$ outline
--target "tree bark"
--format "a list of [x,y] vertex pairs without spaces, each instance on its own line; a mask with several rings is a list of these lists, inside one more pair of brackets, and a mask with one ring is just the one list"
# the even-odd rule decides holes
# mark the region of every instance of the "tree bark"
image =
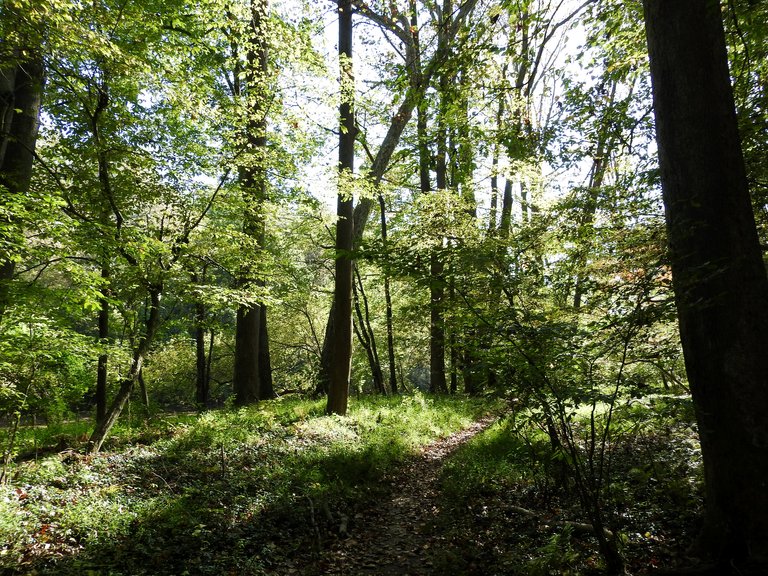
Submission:
[[[430,255],[430,274],[429,279],[430,301],[430,376],[429,391],[433,393],[448,392],[445,370],[445,345],[444,294],[445,290],[444,265],[441,256],[443,237],[440,236]],[[450,105],[449,86],[450,82],[447,74],[442,74],[440,78],[440,108],[437,122],[436,171],[436,186],[438,191],[444,191],[448,187],[447,178],[447,116]],[[427,177],[426,186],[422,183],[422,193],[430,192],[429,181]],[[448,2],[445,7],[451,7]]]
[[350,0],[341,0],[339,4],[339,39],[338,43],[342,97],[339,110],[340,120],[339,153],[339,191],[337,202],[335,273],[332,348],[328,396],[326,409],[329,414],[346,415],[347,409],[351,370],[352,340],[352,285],[353,264],[352,255],[354,227],[354,210],[351,183],[354,171],[354,144],[356,133],[354,114],[354,78],[352,64],[352,5]]
[[[0,186],[6,189],[0,199],[0,206],[7,204],[13,205],[13,201],[8,201],[10,197],[23,198],[28,192],[31,179],[35,147],[38,133],[44,78],[44,66],[40,56],[34,55],[23,59],[15,65],[15,69],[12,74],[9,68],[3,69],[0,80],[3,131],[1,144],[2,154],[0,161]],[[16,259],[12,247],[20,241],[16,236],[21,234],[20,223],[14,220],[12,212],[0,219],[0,243],[10,247],[0,252],[0,323],[10,302],[10,282],[14,276]],[[12,92],[7,91],[12,85]]]
[[257,402],[259,398],[259,344],[261,313],[261,306],[256,305],[251,307],[242,306],[238,309],[236,321],[235,344],[235,358],[233,380],[233,386],[235,397],[235,405],[244,406]]
[[719,2],[715,0],[644,0],[647,39],[650,57],[658,145],[674,287],[686,368],[696,411],[704,463],[706,499],[705,527],[700,540],[700,550],[723,566],[730,563],[755,562],[765,565],[768,560],[768,414],[768,353],[768,283],[755,226],[738,132]]
[[[239,178],[242,191],[248,205],[245,216],[244,232],[254,240],[258,250],[263,248],[265,240],[264,206],[267,199],[267,127],[266,114],[268,93],[267,86],[269,72],[266,31],[268,8],[268,0],[251,0],[251,14],[250,29],[246,37],[246,66],[245,73],[246,85],[243,93],[234,95],[244,98],[246,113],[245,152],[242,156],[244,164],[239,167]],[[260,358],[266,351],[261,346],[262,323],[266,331],[266,322],[262,321],[263,307],[260,303],[240,306],[237,315],[233,385],[236,405],[243,406],[259,401],[261,394],[261,375]],[[252,265],[246,264],[241,282],[242,286],[263,285],[262,281],[255,276]]]

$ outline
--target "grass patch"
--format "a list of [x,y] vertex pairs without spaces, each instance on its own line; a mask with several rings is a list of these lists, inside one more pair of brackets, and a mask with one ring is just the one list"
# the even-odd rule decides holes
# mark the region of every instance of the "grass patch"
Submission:
[[420,446],[466,426],[493,407],[487,401],[416,395],[392,398],[367,397],[352,403],[348,417],[324,416],[324,402],[288,399],[267,402],[245,409],[160,417],[143,426],[120,426],[101,455],[85,456],[69,451],[18,464],[11,486],[3,488],[0,499],[0,567],[7,574],[36,573],[75,574],[91,573],[128,574],[221,574],[236,569],[238,574],[264,574],[302,548],[319,545],[317,540],[338,527],[338,521],[380,488],[383,474],[413,454]]
[[543,469],[550,458],[547,438],[542,432],[530,428],[528,435],[521,435],[514,418],[508,417],[500,420],[459,448],[449,461],[442,468],[441,483],[447,499],[460,501],[483,494],[494,494],[510,488],[532,483],[542,478]]

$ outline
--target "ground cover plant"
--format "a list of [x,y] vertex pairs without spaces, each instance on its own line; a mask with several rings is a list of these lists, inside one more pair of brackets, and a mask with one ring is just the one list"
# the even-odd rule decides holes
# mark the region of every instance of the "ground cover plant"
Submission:
[[0,500],[0,565],[6,574],[266,574],[275,566],[290,567],[293,556],[318,550],[351,521],[357,505],[380,492],[382,475],[413,455],[418,447],[466,426],[495,406],[489,401],[429,398],[419,394],[405,397],[363,399],[353,405],[348,417],[325,416],[322,401],[280,399],[244,409],[216,411],[204,414],[161,417],[145,426],[119,429],[104,454],[85,456],[73,449],[17,464]]
[[[506,416],[462,446],[442,470],[441,480],[446,513],[439,528],[448,533],[444,556],[448,574],[465,574],[470,563],[481,564],[492,573],[542,575],[557,574],[605,574],[605,566],[589,515],[576,488],[571,462],[555,451],[541,425],[522,414]],[[628,574],[648,574],[684,562],[699,528],[703,483],[700,453],[689,396],[661,396],[634,402],[619,412],[617,426],[633,430],[609,447],[610,469],[599,498],[603,516],[615,537]]]

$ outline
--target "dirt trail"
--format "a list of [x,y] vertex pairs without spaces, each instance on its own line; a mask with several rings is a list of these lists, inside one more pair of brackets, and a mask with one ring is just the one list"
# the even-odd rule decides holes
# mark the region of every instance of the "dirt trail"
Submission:
[[420,576],[433,574],[436,568],[432,560],[433,550],[440,550],[443,538],[431,532],[432,523],[440,512],[439,490],[437,485],[441,467],[445,459],[461,445],[494,422],[495,417],[486,417],[463,430],[427,446],[409,464],[397,471],[391,479],[392,488],[387,497],[378,500],[369,508],[357,514],[352,523],[348,538],[335,541],[330,550],[322,555],[323,574],[342,576],[374,575],[379,576]]

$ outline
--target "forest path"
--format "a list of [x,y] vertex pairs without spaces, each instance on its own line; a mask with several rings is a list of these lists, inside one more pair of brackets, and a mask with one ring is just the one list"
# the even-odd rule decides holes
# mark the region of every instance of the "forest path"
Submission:
[[387,495],[373,502],[370,507],[356,514],[347,538],[335,541],[329,550],[324,553],[321,562],[323,574],[339,576],[423,576],[443,571],[433,561],[433,552],[443,548],[445,538],[432,529],[440,513],[441,502],[438,483],[442,464],[452,453],[471,438],[495,422],[497,416],[487,416],[462,430],[428,445],[412,460],[386,478],[391,487]]

